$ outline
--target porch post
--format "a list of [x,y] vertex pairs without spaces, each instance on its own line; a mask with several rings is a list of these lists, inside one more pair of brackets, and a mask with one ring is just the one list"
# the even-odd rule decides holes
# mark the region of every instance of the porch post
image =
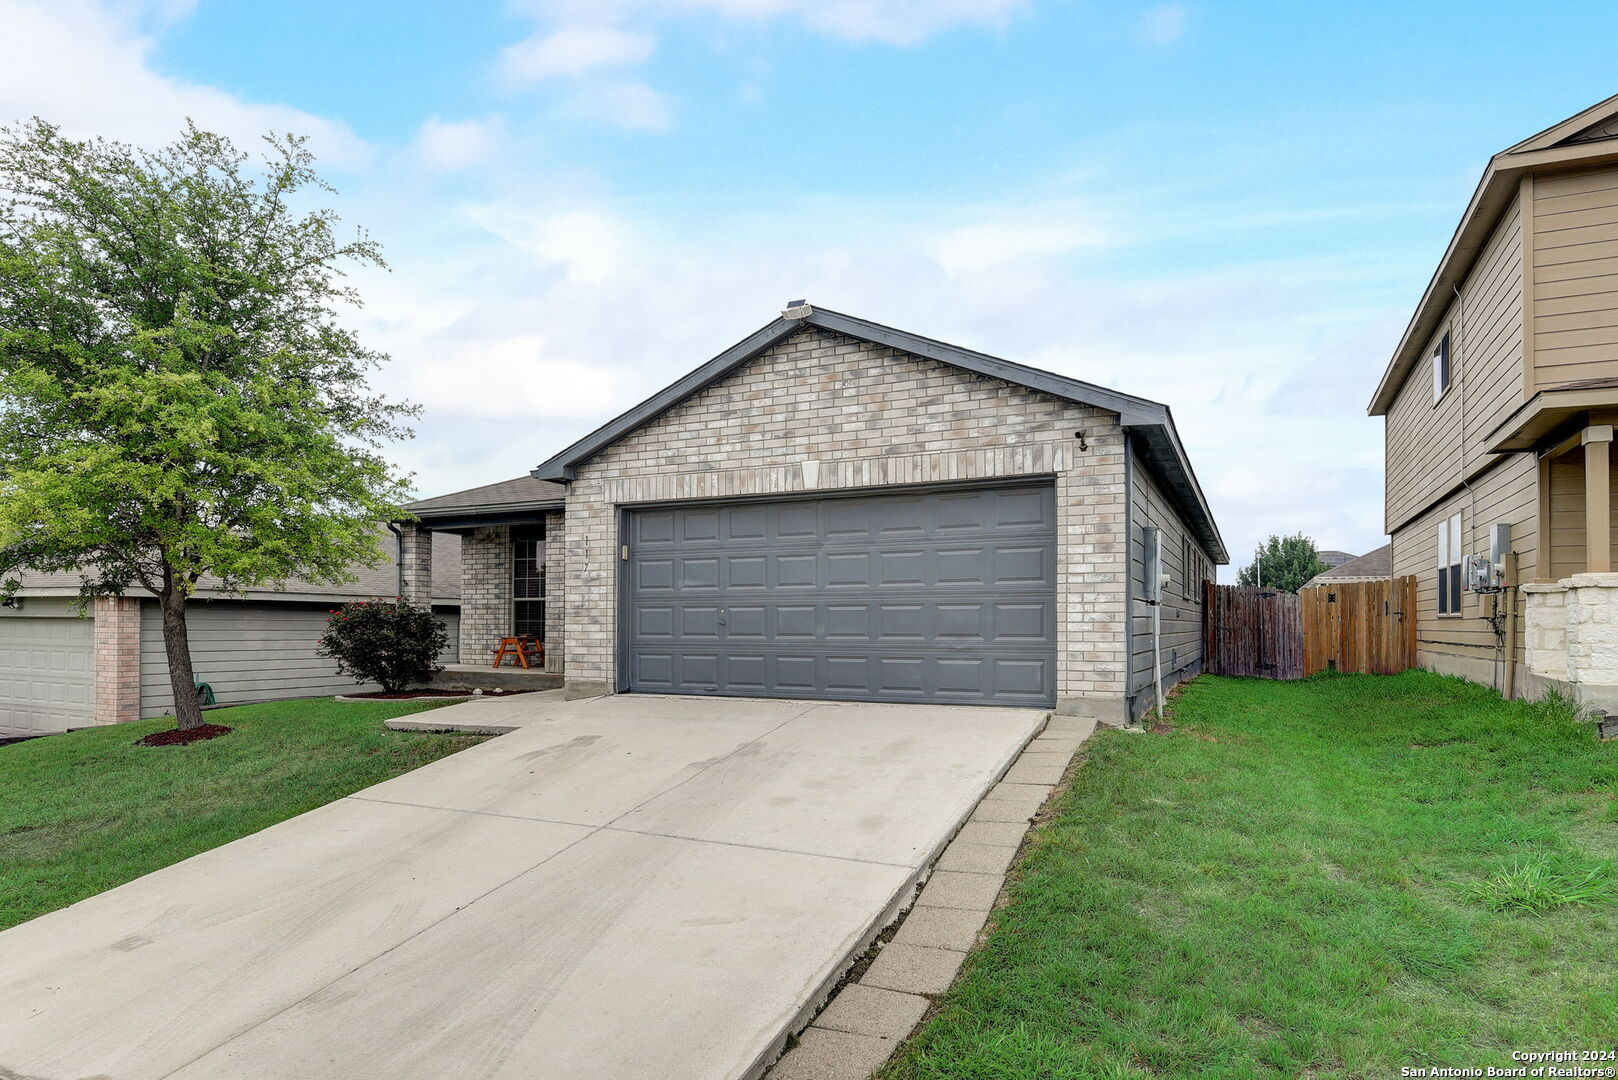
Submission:
[[1586,573],[1605,573],[1611,571],[1611,512],[1609,491],[1610,453],[1614,430],[1612,425],[1590,425],[1582,433],[1585,463],[1586,549]]

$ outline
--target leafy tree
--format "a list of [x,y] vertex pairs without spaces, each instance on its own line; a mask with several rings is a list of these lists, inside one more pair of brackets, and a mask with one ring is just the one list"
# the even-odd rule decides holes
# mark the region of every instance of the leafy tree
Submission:
[[429,609],[398,599],[352,602],[332,612],[318,648],[319,654],[337,660],[339,672],[354,677],[358,682],[378,682],[386,693],[397,693],[441,669],[435,660],[448,645],[448,629]]
[[187,634],[185,602],[206,576],[228,591],[296,578],[333,583],[352,579],[349,566],[383,559],[374,522],[397,515],[406,486],[378,450],[386,440],[409,435],[402,422],[417,409],[372,393],[366,373],[387,358],[363,346],[336,318],[337,304],[358,304],[357,292],[340,282],[342,263],[383,265],[377,245],[363,234],[339,241],[333,212],[294,210],[308,188],[324,189],[302,138],[269,136],[260,168],[223,137],[188,125],[180,139],[155,152],[103,140],[73,141],[38,119],[0,132],[0,571],[79,571],[83,599],[143,587],[157,598],[180,729],[201,725]]
[[1256,551],[1254,562],[1240,570],[1237,583],[1242,586],[1263,586],[1296,593],[1308,580],[1329,568],[1322,560],[1312,539],[1300,533],[1284,537],[1273,535]]

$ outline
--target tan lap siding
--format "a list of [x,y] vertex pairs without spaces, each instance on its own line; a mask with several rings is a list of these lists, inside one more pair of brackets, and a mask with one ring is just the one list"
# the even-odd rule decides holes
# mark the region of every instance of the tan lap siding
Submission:
[[1542,388],[1572,381],[1618,376],[1618,168],[1605,167],[1534,180],[1534,350],[1538,385]]
[[[1493,662],[1496,638],[1485,618],[1493,609],[1491,597],[1463,590],[1461,616],[1440,616],[1437,611],[1437,524],[1458,510],[1462,515],[1464,553],[1488,553],[1490,527],[1499,522],[1511,524],[1522,580],[1532,580],[1536,572],[1538,506],[1535,496],[1537,463],[1532,454],[1516,454],[1474,482],[1470,493],[1464,489],[1422,514],[1393,535],[1393,574],[1417,577],[1418,655],[1422,664],[1441,671],[1489,680],[1489,671],[1480,671],[1476,665]],[[1520,637],[1517,646],[1520,659],[1522,643]]]
[[[1486,435],[1523,400],[1522,269],[1521,214],[1515,207],[1504,216],[1460,290],[1461,302],[1454,302],[1388,411],[1386,422],[1386,528],[1393,531],[1466,476],[1489,465]],[[1445,332],[1451,335],[1451,386],[1435,405],[1432,394],[1432,354]]]
[[[933,483],[1055,474],[1058,518],[1058,696],[1121,699],[1125,689],[1123,439],[1115,415],[818,328],[805,328],[582,464],[568,492],[566,551],[567,666],[570,684],[611,689],[616,685],[618,534],[615,508],[624,504]],[[1080,451],[1074,432],[1084,429],[1089,449]]]
[[[1586,566],[1585,482],[1582,447],[1549,462],[1549,484],[1551,545],[1547,578],[1554,580],[1584,571]],[[1610,506],[1618,507],[1618,469],[1609,472]],[[1612,565],[1618,566],[1618,531],[1614,531],[1611,547]]]

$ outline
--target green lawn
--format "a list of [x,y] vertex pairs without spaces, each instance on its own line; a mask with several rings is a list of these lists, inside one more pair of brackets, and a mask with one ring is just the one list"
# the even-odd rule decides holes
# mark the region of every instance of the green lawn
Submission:
[[93,729],[0,746],[0,930],[71,903],[318,806],[481,741],[477,736],[386,731],[383,720],[435,707],[414,702],[340,703],[325,698],[209,710],[206,721],[236,729],[223,737],[181,746],[138,748],[131,744],[142,735],[173,726],[173,718]]
[[1618,855],[1618,743],[1605,743],[1555,709],[1505,702],[1486,689],[1419,671],[1395,677],[1329,676],[1295,684],[1205,677],[1185,688],[1170,734],[1099,733],[1047,825],[1036,830],[1007,907],[996,914],[991,935],[932,1017],[883,1074],[892,1080],[1114,1077],[1397,1077],[1401,1066],[1507,1066],[1511,1050],[1612,1049],[1618,1036],[1618,912],[1613,859]]

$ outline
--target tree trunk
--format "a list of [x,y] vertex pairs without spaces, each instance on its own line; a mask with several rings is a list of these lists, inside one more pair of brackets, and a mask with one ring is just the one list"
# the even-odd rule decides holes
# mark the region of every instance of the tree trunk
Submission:
[[186,730],[200,726],[204,723],[200,702],[195,686],[194,672],[189,646],[185,607],[186,594],[169,582],[158,597],[161,611],[163,636],[175,706],[177,729]]

